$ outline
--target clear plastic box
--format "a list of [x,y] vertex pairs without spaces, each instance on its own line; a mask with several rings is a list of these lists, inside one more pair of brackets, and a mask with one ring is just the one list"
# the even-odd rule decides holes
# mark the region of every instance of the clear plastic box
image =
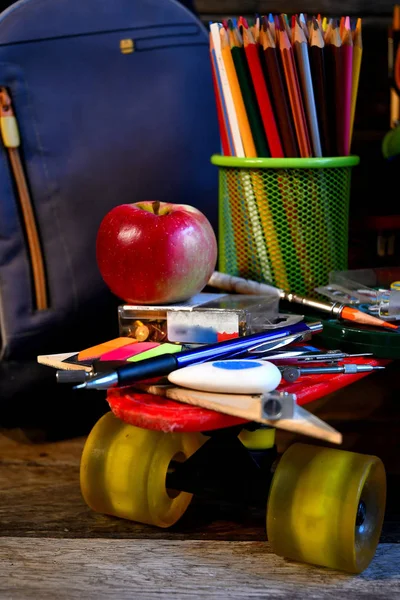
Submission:
[[175,342],[191,344],[213,343],[240,336],[252,334],[263,330],[270,329],[301,320],[304,317],[297,315],[288,315],[279,313],[279,298],[265,295],[219,294],[199,293],[187,302],[172,305],[154,306],[141,306],[123,305],[118,308],[119,331],[121,336],[130,336],[140,341]]

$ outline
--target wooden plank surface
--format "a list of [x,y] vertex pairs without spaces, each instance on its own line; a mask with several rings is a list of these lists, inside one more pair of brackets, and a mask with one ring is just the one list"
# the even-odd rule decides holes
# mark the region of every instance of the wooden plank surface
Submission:
[[0,593],[3,600],[69,599],[138,598],[149,600],[164,598],[184,599],[193,598],[239,599],[250,598],[316,598],[335,599],[340,597],[390,600],[400,596],[400,545],[384,545],[379,548],[374,561],[362,575],[354,576],[319,568],[292,563],[272,554],[267,543],[255,542],[144,540],[76,540],[32,539],[3,538],[0,550]]

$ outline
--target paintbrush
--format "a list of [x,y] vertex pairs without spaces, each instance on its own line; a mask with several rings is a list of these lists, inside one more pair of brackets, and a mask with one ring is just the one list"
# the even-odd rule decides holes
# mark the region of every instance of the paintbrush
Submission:
[[299,304],[317,311],[327,313],[332,317],[337,319],[365,325],[385,327],[394,331],[398,331],[398,326],[363,312],[357,309],[338,302],[328,302],[312,299],[288,292],[274,286],[219,272],[215,270],[209,279],[208,285],[225,291],[246,294],[263,295],[263,294],[275,296],[290,303]]

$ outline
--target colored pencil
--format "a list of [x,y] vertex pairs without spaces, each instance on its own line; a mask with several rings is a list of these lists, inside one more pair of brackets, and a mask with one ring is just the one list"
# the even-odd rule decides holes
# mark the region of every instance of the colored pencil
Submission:
[[[388,64],[389,78],[393,80],[394,74],[395,55],[397,55],[397,44],[399,40],[400,20],[400,5],[396,4],[393,9],[393,13],[392,26],[389,30],[389,36],[388,43],[389,47]],[[390,127],[392,128],[396,127],[400,118],[400,98],[394,86],[390,87]]]
[[218,122],[221,141],[222,154],[226,156],[231,156],[231,149],[229,143],[225,120],[223,112],[222,103],[220,95],[214,61],[212,53],[213,49],[212,44],[212,38],[210,35],[210,53],[212,76],[213,85],[216,102],[217,116]]
[[341,52],[342,52],[342,63],[343,71],[340,75],[342,83],[342,106],[341,137],[341,145],[338,149],[343,156],[349,155],[350,141],[351,115],[352,93],[353,59],[353,40],[350,25],[349,17],[346,17],[343,28]]
[[[232,134],[235,156],[245,158],[245,152],[240,133],[239,124],[231,89],[222,53],[220,31],[220,27],[218,23],[212,23],[210,26],[210,33],[213,39],[216,62],[222,86],[223,94],[227,108],[229,123]],[[262,238],[262,229],[259,221],[257,204],[255,199],[250,176],[247,172],[242,172],[241,177],[242,183],[252,229],[253,238],[256,242],[258,260],[259,260],[263,277],[266,281],[271,279],[271,274],[268,253]],[[243,224],[237,222],[234,226],[234,233],[239,234],[242,230]],[[232,214],[234,219],[237,212],[237,207],[233,207]]]
[[313,85],[310,67],[308,48],[307,40],[305,36],[304,31],[296,19],[293,37],[293,44],[297,67],[299,74],[300,83],[305,110],[313,151],[315,157],[322,157],[322,153],[317,115],[315,101]]
[[276,32],[274,16],[270,13],[268,19],[269,29],[270,31],[274,42],[276,43]]
[[341,136],[340,125],[342,113],[342,98],[341,79],[340,75],[342,71],[341,48],[341,41],[336,21],[333,21],[328,27],[325,37],[325,45],[324,49],[325,57],[326,73],[327,95],[326,99],[328,107],[329,117],[330,136],[332,147],[332,155],[340,155],[341,141]]
[[210,51],[213,68],[215,84],[218,92],[216,100],[219,105],[223,132],[224,139],[223,140],[226,150],[226,155],[233,156],[235,155],[235,150],[233,142],[232,133],[230,128],[227,107],[223,90],[214,44],[212,35],[210,35]]
[[[282,137],[286,157],[299,157],[295,133],[292,123],[292,118],[287,99],[278,56],[276,48],[268,27],[263,27],[260,32],[260,57],[267,81],[270,85],[271,98]],[[295,242],[298,241],[298,234],[297,209],[294,203],[287,201],[287,194],[284,189],[283,178],[277,173],[275,178],[270,181],[270,187],[275,199],[271,211],[275,221],[280,222],[281,231],[287,245],[286,251],[295,256],[296,252]],[[291,276],[298,281],[302,279],[301,269],[291,269],[291,273],[287,273],[289,281]],[[279,218],[283,214],[287,217],[283,220]]]
[[320,26],[316,20],[313,23],[313,27],[311,35],[309,52],[311,73],[312,77],[316,103],[317,115],[320,135],[321,147],[323,156],[332,156],[327,100],[326,74],[325,70],[324,49],[325,44]]
[[282,158],[284,155],[280,138],[270,100],[268,90],[263,75],[258,52],[252,35],[249,29],[243,28],[243,39],[246,58],[250,71],[266,135],[272,158]]
[[299,23],[305,35],[307,42],[309,41],[310,33],[309,29],[307,25],[306,19],[304,13],[300,13],[299,18]]
[[290,103],[293,117],[297,139],[301,157],[311,157],[311,149],[302,100],[294,60],[292,47],[285,30],[280,29],[277,33],[279,41],[279,45],[289,96]]
[[350,144],[349,151],[351,148],[351,144],[353,136],[355,113],[356,105],[357,101],[362,58],[363,49],[362,38],[362,23],[361,18],[358,18],[355,30],[353,36],[353,53],[352,76],[351,112],[350,123]]
[[256,150],[257,156],[266,157],[270,156],[269,150],[255,93],[245,56],[241,38],[237,28],[234,28],[232,21],[228,22],[230,37],[231,52],[240,86],[243,95],[243,99],[251,129]]
[[263,56],[262,64],[268,81],[270,85],[272,101],[281,135],[284,152],[286,157],[298,157],[299,155],[293,123],[284,82],[282,75],[278,52],[274,41],[270,32],[269,28],[260,30],[261,57]]
[[250,126],[238,78],[233,60],[227,31],[223,28],[220,29],[221,46],[221,50],[229,85],[231,90],[239,127],[240,134],[244,149],[244,153],[247,158],[253,158],[257,156],[256,149],[254,143]]
[[396,85],[396,90],[399,94],[400,86],[400,5],[395,5],[393,15],[393,30],[394,54],[393,77],[394,81]]
[[343,16],[340,18],[339,29],[339,34],[343,42],[344,37],[345,25],[346,18],[347,17]]

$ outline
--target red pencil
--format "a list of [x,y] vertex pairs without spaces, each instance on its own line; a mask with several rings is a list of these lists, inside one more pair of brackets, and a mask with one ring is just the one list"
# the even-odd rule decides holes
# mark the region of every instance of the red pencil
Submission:
[[210,37],[210,58],[212,70],[212,77],[217,111],[217,115],[219,127],[221,143],[223,155],[228,156],[232,155],[230,149],[226,125],[223,113],[220,94],[215,70],[215,66],[213,57],[212,52],[213,48],[213,44],[211,34]]
[[292,119],[287,92],[281,70],[277,49],[268,25],[260,30],[260,43],[262,48],[261,63],[265,68],[266,80],[270,83],[271,99],[275,112],[284,151],[286,157],[299,157],[299,152],[297,146],[297,142]]
[[264,78],[259,55],[253,36],[250,30],[243,26],[243,42],[246,56],[256,94],[257,99],[271,155],[274,158],[280,158],[284,157],[283,150],[272,107],[267,87]]
[[304,158],[312,156],[310,141],[307,126],[304,109],[294,59],[292,47],[285,30],[280,29],[277,33],[279,41],[279,48],[281,53],[284,70],[294,122],[300,152],[300,156]]

